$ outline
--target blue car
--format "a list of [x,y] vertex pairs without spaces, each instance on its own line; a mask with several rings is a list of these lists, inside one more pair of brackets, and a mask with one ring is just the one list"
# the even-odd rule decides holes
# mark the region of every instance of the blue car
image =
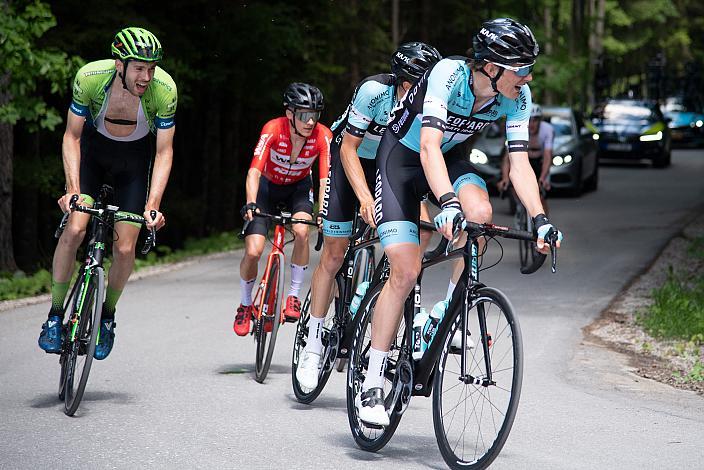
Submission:
[[696,111],[691,104],[687,105],[682,97],[669,97],[666,101],[663,107],[663,112],[666,118],[669,119],[668,126],[670,132],[673,145],[682,146],[701,146],[704,142],[704,114]]

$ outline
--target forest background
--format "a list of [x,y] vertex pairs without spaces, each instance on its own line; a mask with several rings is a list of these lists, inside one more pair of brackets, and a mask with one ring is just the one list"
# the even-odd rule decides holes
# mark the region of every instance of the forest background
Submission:
[[432,44],[444,55],[464,55],[483,20],[508,16],[530,25],[542,47],[531,85],[535,102],[571,106],[587,113],[601,99],[625,94],[659,100],[678,94],[696,105],[701,102],[704,24],[704,3],[693,0],[538,0],[534,1],[408,0],[331,0],[244,2],[225,0],[176,0],[161,2],[63,0],[54,2],[0,0],[0,273],[32,272],[50,266],[55,242],[52,235],[60,216],[56,200],[63,192],[64,180],[61,158],[61,144],[73,76],[82,63],[110,57],[110,44],[115,32],[125,26],[141,26],[158,35],[166,54],[161,66],[175,78],[179,93],[173,170],[162,208],[170,223],[160,234],[160,244],[177,250],[187,239],[233,230],[241,224],[239,210],[244,201],[244,180],[262,124],[282,113],[282,92],[288,83],[299,80],[317,85],[325,94],[326,106],[321,122],[329,126],[344,110],[358,81],[369,75],[388,72],[391,53],[402,42],[420,40]]

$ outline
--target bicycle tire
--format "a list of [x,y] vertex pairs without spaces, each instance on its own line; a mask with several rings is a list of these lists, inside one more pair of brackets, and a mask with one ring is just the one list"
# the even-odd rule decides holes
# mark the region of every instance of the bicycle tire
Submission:
[[[93,269],[84,292],[80,287],[76,294],[81,296],[78,310],[80,314],[76,331],[73,341],[69,341],[66,368],[65,384],[64,411],[66,415],[73,416],[81,403],[92,365],[98,335],[104,295],[104,272],[102,267],[98,266]],[[80,370],[80,377],[75,377],[76,369]],[[83,357],[83,364],[79,366],[79,357]]]
[[[68,329],[67,324],[62,324],[62,334],[64,335],[64,339],[62,343],[62,350],[59,356],[60,371],[58,396],[61,401],[65,401],[65,384],[67,360],[68,353],[67,342],[65,338],[67,329]],[[63,317],[67,319],[67,313],[73,310],[71,306],[76,304],[76,293],[80,283],[78,280],[84,279],[84,268],[81,268],[77,280],[73,285],[70,292],[65,301],[63,309]]]
[[[353,277],[353,286],[352,291],[356,293],[357,286],[362,282],[369,282],[371,283],[376,266],[375,259],[375,250],[373,246],[370,246],[358,252],[360,256],[355,256],[354,272]],[[338,358],[335,367],[338,372],[343,372],[348,363],[348,359],[343,357],[344,358]]]
[[[294,338],[294,345],[292,357],[292,387],[297,400],[301,403],[306,404],[312,403],[320,394],[324,388],[332,371],[332,367],[322,367],[319,372],[318,385],[313,389],[307,392],[302,389],[296,377],[296,373],[299,359],[305,347],[308,334],[308,324],[310,317],[310,305],[311,291],[309,290],[301,310],[301,316],[298,323],[296,334]],[[329,316],[334,315],[338,304],[338,297],[334,297],[331,306],[328,310],[325,323],[328,327],[323,326],[323,338],[322,336],[323,348],[322,357],[326,358],[329,342],[330,328],[335,328],[336,324],[328,321]]]
[[[547,256],[539,252],[534,242],[525,240],[519,240],[519,248],[520,270],[522,274],[531,274],[537,271],[543,264]],[[516,228],[524,231],[533,232],[533,227],[532,220],[528,217],[526,209],[522,205],[516,214]]]
[[[274,256],[269,272],[268,282],[267,282],[260,306],[260,316],[256,326],[255,336],[256,344],[255,379],[258,383],[263,383],[269,371],[281,318],[280,299],[279,290],[284,284],[283,255],[279,254]],[[270,333],[266,332],[264,326],[267,317],[273,321],[272,330]]]
[[[436,367],[432,405],[434,429],[440,452],[449,467],[455,469],[486,469],[499,454],[507,439],[514,421],[520,398],[523,373],[523,358],[521,329],[508,297],[496,289],[485,287],[477,290],[468,312],[468,331],[481,331],[478,320],[482,307],[486,318],[486,327],[491,341],[488,347],[493,383],[467,383],[459,380],[461,367],[458,348],[452,348],[452,338],[461,325],[461,307],[452,313],[452,326],[446,334]],[[475,340],[479,342],[467,352],[467,373],[479,380],[486,377],[483,341]],[[454,423],[459,431],[459,437],[450,436]],[[465,416],[457,420],[458,409],[463,405]],[[486,437],[482,432],[482,425],[488,430]],[[480,449],[471,450],[472,443]],[[476,436],[467,434],[476,432]],[[462,454],[458,456],[458,447]],[[469,419],[466,412],[470,411]]]
[[[394,406],[389,417],[389,425],[381,429],[367,426],[358,418],[355,403],[356,394],[361,388],[367,364],[364,356],[370,347],[371,337],[370,333],[371,325],[371,319],[377,300],[385,282],[381,282],[366,294],[355,317],[353,331],[354,336],[350,352],[346,385],[346,396],[348,420],[353,437],[357,445],[365,451],[376,452],[385,446],[393,435],[400,421],[402,415],[396,406]],[[405,323],[402,318],[399,327],[401,338],[399,347],[399,334],[390,351],[384,387],[387,410],[391,404],[393,376],[390,370],[398,356],[394,357],[391,353],[394,349],[399,352],[405,341]]]

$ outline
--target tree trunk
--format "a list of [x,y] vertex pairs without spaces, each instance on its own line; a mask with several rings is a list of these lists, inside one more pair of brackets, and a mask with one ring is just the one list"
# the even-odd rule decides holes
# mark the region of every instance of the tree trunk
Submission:
[[[17,268],[14,256],[12,233],[13,166],[13,126],[8,123],[0,122],[0,272],[5,271],[14,272]],[[0,90],[7,89],[10,79],[9,73],[5,73],[0,79]],[[8,103],[10,98],[8,94],[0,92],[0,108]]]
[[392,18],[391,22],[392,42],[394,48],[398,47],[400,38],[399,19],[399,10],[400,12],[399,4],[400,0],[392,0]]
[[[548,57],[552,56],[553,49],[552,14],[549,2],[546,2],[543,13],[543,19],[545,34],[544,54]],[[542,100],[545,105],[550,105],[554,104],[554,94],[552,90],[546,89],[545,93]],[[545,68],[545,76],[553,76],[554,68],[550,63]]]

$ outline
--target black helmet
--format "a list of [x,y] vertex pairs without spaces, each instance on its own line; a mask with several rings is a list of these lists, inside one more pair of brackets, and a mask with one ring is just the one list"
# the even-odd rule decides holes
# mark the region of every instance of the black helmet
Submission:
[[393,74],[398,78],[410,81],[414,81],[421,77],[424,72],[430,67],[443,58],[440,54],[434,47],[422,42],[410,42],[401,45],[393,55],[391,63],[391,69]]
[[511,67],[520,67],[533,65],[539,53],[539,46],[533,34],[529,28],[509,18],[499,18],[483,23],[481,30],[473,37],[473,59],[478,60],[483,60]]
[[286,108],[296,108],[311,109],[317,111],[322,111],[324,107],[324,99],[322,93],[317,87],[304,83],[300,83],[296,82],[289,85],[285,91],[283,103]]

